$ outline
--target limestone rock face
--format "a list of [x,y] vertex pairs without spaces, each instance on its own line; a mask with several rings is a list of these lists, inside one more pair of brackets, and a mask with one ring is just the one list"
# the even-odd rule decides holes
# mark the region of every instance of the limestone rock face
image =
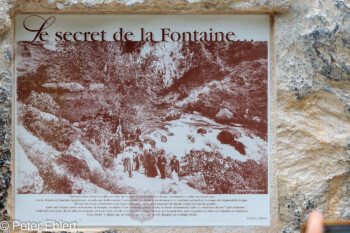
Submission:
[[301,223],[305,221],[311,210],[318,209],[322,211],[327,219],[349,219],[349,199],[350,189],[346,183],[349,178],[350,164],[349,141],[350,133],[349,102],[350,60],[349,31],[350,27],[349,6],[348,1],[293,1],[290,12],[286,14],[281,14],[275,17],[276,105],[271,112],[277,116],[275,136],[272,159],[278,174],[277,182],[279,219],[289,224],[284,228],[284,232],[298,231]]
[[[270,188],[271,200],[271,228],[229,228],[236,232],[300,232],[300,227],[312,209],[318,209],[323,211],[327,219],[350,219],[350,162],[350,2],[345,0],[322,1],[316,0],[248,0],[228,1],[178,0],[170,1],[134,0],[0,0],[0,161],[1,169],[0,206],[6,205],[0,211],[0,220],[9,218],[7,210],[7,192],[11,178],[11,113],[12,76],[11,72],[12,52],[12,44],[11,11],[54,11],[61,12],[70,10],[83,12],[100,10],[137,11],[157,11],[162,10],[188,12],[200,11],[255,12],[269,12],[274,14],[274,30],[270,87],[270,160],[271,184]],[[200,232],[228,230],[225,228],[197,228]],[[123,230],[132,232],[135,228],[124,228]],[[153,228],[147,231],[158,231]]]
[[333,219],[346,218],[346,209],[338,205],[350,206],[349,189],[344,182],[349,179],[349,155],[346,146],[350,130],[350,119],[344,113],[345,104],[329,92],[319,91],[312,95],[299,100],[286,92],[282,98],[286,103],[283,114],[279,123],[277,132],[278,138],[278,185],[280,218],[285,221],[292,221],[296,224],[305,219],[312,209],[318,208],[324,211],[325,216],[329,219]]

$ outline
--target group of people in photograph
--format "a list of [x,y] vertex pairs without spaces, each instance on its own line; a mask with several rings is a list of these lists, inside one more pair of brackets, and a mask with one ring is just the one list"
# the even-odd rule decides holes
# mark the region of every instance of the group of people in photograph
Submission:
[[120,120],[119,119],[118,125],[115,136],[109,141],[110,151],[116,157],[120,155],[123,156],[121,160],[124,168],[124,172],[129,172],[129,177],[133,178],[133,172],[136,171],[140,172],[140,168],[143,168],[144,174],[148,177],[156,177],[160,174],[160,178],[165,179],[168,173],[174,178],[174,172],[178,178],[178,176],[180,169],[180,164],[178,160],[174,154],[168,165],[168,162],[164,151],[156,151],[151,149],[151,148],[143,150],[143,154],[141,151],[135,151],[135,148],[143,148],[144,142],[140,138],[141,133],[141,129],[137,128],[135,134],[124,134]]
[[159,174],[161,179],[165,179],[168,174],[172,174],[175,172],[178,177],[180,169],[180,164],[178,159],[174,155],[169,163],[169,165],[163,150],[158,156],[151,149],[145,150],[144,154],[138,154],[133,151],[131,147],[122,154],[122,161],[124,168],[124,172],[129,172],[129,177],[133,178],[133,171],[140,171],[141,166],[144,170],[144,174],[148,177],[157,177]]

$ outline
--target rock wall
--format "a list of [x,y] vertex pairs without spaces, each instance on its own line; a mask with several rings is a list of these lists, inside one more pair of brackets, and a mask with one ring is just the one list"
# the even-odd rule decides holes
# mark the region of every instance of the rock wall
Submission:
[[157,12],[183,12],[188,13],[221,11],[229,13],[240,12],[269,13],[274,16],[274,47],[271,83],[271,107],[270,111],[271,121],[271,228],[227,228],[223,227],[175,228],[115,228],[120,232],[144,231],[215,232],[233,231],[238,232],[299,232],[300,226],[305,220],[312,209],[322,210],[327,219],[350,219],[350,46],[350,3],[346,0],[323,1],[317,0],[215,0],[211,1],[195,0],[171,0],[167,1],[145,0],[0,0],[0,178],[0,220],[11,220],[12,191],[11,186],[11,98],[13,74],[11,70],[12,58],[12,42],[13,34],[12,19],[15,12],[24,11],[50,11],[54,12],[75,11],[83,12],[90,11]]
[[350,95],[349,91],[350,71],[350,21],[350,5],[348,1],[294,1],[290,7],[290,12],[286,14],[278,14],[275,18],[275,53],[277,105],[275,113],[279,115],[276,126],[276,143],[273,149],[273,159],[276,163],[277,169],[278,210],[280,220],[288,223],[285,231],[289,232],[297,228],[307,217],[311,210],[316,208],[322,210],[327,219],[350,219],[350,188],[348,184],[350,167],[349,159],[350,151],[350,117]]

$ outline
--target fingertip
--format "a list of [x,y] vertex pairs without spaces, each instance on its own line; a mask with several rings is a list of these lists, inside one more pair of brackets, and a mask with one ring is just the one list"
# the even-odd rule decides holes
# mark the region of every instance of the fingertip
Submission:
[[314,210],[316,211],[312,211],[308,218],[307,223],[306,233],[323,233],[324,218],[322,213],[320,211]]

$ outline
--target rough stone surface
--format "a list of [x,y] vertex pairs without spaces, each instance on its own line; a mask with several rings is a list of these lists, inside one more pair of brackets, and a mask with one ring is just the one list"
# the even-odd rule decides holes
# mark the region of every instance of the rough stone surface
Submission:
[[[54,12],[73,11],[85,12],[90,11],[157,12],[195,13],[199,11],[212,12],[269,12],[274,14],[274,64],[272,68],[270,113],[271,119],[270,134],[271,148],[271,228],[235,228],[215,227],[179,228],[147,228],[124,227],[109,229],[121,232],[215,232],[299,232],[300,226],[305,220],[312,209],[322,210],[327,219],[350,219],[350,103],[350,3],[346,0],[323,1],[319,0],[217,0],[210,1],[196,0],[171,0],[167,1],[145,0],[0,0],[0,178],[0,220],[12,218],[8,211],[12,206],[7,190],[11,192],[11,94],[13,77],[11,73],[12,51],[12,36],[11,19],[14,13],[20,11],[50,11]],[[93,231],[103,231],[97,228]]]
[[9,219],[8,212],[8,189],[10,185],[12,172],[10,167],[11,165],[11,107],[12,77],[11,72],[12,52],[11,54],[12,46],[12,37],[11,22],[9,14],[11,6],[8,2],[0,0],[0,5],[0,221]]
[[350,32],[350,5],[348,1],[293,1],[290,13],[284,14],[278,14],[275,18],[275,59],[277,88],[276,89],[278,102],[275,111],[279,115],[276,132],[276,142],[273,155],[278,169],[278,196],[279,216],[281,220],[288,223],[283,232],[292,232],[299,229],[300,223],[304,222],[312,209],[318,209],[322,211],[327,219],[349,219],[350,196],[350,187],[347,183],[350,175],[350,152],[349,148],[350,122],[349,112],[350,100],[349,84],[350,78]]

